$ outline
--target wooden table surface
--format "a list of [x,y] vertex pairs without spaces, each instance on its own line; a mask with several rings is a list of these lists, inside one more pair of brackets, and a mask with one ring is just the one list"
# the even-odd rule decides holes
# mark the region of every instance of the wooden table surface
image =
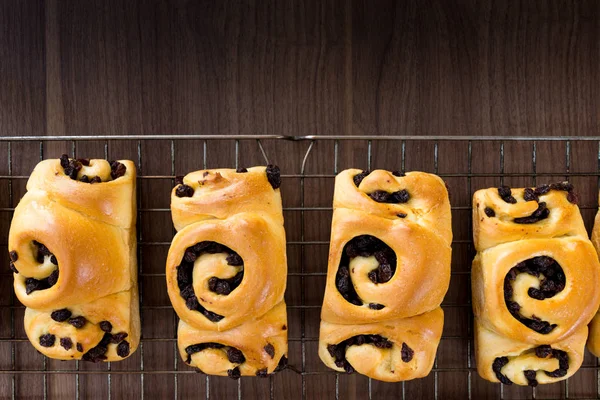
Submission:
[[[0,307],[0,398],[73,398],[109,398],[316,399],[376,399],[557,398],[598,398],[597,359],[587,354],[582,370],[566,382],[537,388],[504,387],[481,380],[474,369],[469,273],[473,250],[470,241],[470,196],[476,188],[500,185],[532,185],[569,178],[577,187],[587,228],[591,228],[598,198],[599,143],[574,140],[575,136],[599,136],[600,3],[595,1],[321,1],[158,1],[1,0],[0,5],[0,136],[20,136],[160,134],[238,135],[369,135],[374,140],[317,140],[301,169],[310,141],[261,140],[267,158],[282,168],[290,277],[286,294],[290,332],[290,362],[301,374],[288,370],[270,379],[246,378],[237,381],[191,373],[176,355],[176,317],[169,302],[164,281],[164,262],[173,231],[168,210],[172,176],[203,168],[247,166],[266,163],[255,140],[174,140],[16,141],[0,143],[0,251],[5,251],[12,210],[24,193],[26,177],[40,158],[56,157],[65,152],[82,157],[130,158],[140,164],[139,216],[143,346],[125,362],[95,365],[44,359],[27,341],[22,326],[23,309],[14,297],[6,259],[1,259]],[[427,378],[400,384],[380,383],[358,375],[336,375],[327,371],[316,355],[319,316],[324,287],[334,174],[347,167],[396,169],[437,171],[450,186],[454,232],[452,279],[444,304],[446,323],[434,372]],[[473,140],[377,140],[380,135],[471,135]],[[564,137],[556,141],[481,141],[474,136]],[[62,372],[79,369],[79,376]]]

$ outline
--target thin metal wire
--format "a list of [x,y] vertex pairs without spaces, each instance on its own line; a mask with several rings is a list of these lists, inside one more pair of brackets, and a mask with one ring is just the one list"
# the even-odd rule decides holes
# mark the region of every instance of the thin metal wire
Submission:
[[[15,319],[13,306],[15,306],[15,295],[13,291],[11,291],[10,297],[11,311],[10,309],[11,319],[11,337],[13,341],[15,338]],[[8,156],[8,168],[9,176],[12,176],[12,142],[8,142],[8,146],[7,150]],[[15,345],[14,340],[11,344],[11,365],[13,372],[16,368],[15,349],[16,343]],[[11,378],[11,396],[12,400],[16,399],[16,394],[15,375],[13,374]],[[9,191],[9,200],[11,207],[13,204],[13,194],[12,179],[9,179],[8,185]]]
[[[175,176],[175,144],[174,140],[171,140],[171,174]],[[173,346],[173,352],[174,356],[173,365],[175,371],[179,370],[178,369],[178,350],[176,341],[174,341]],[[177,400],[178,398],[178,374],[174,374],[174,398]],[[177,317],[175,313],[173,313],[174,323],[174,332],[178,333],[178,324]],[[175,180],[173,179],[170,186],[175,187]],[[172,231],[173,236],[176,232],[173,226]],[[237,140],[236,142],[236,152],[237,150]]]
[[[140,342],[139,348],[140,354],[140,375],[141,397],[142,400],[144,399],[144,349],[143,342]],[[138,172],[141,176],[143,171],[142,166],[142,141],[138,140],[137,144],[138,158]],[[138,242],[142,242],[143,238],[141,226],[142,226],[142,213],[138,211],[137,229],[138,237]],[[138,246],[138,258],[139,262],[138,271],[139,275],[143,273],[143,251],[141,251],[141,246]],[[140,303],[143,304],[143,280],[138,279],[139,285],[139,293]],[[142,203],[141,188],[138,184],[137,203],[138,208],[141,208]],[[143,313],[141,313],[140,318],[143,319]],[[144,326],[142,321],[140,326]]]
[[297,136],[287,135],[266,135],[262,134],[244,135],[216,135],[188,134],[146,135],[126,134],[124,135],[74,135],[66,136],[62,135],[36,136],[0,136],[0,141],[66,141],[70,140],[85,141],[112,140],[126,140],[130,141],[141,140],[147,141],[154,140],[230,140],[277,140],[300,141],[357,140],[390,141],[404,140],[417,141],[513,141],[519,142],[528,141],[563,141],[567,140],[576,141],[600,141],[600,136],[513,136],[493,136],[441,135],[383,135],[379,136],[359,135],[301,135]]
[[[468,320],[468,324],[467,331],[468,335],[467,352],[467,367],[471,368],[471,337],[473,334],[473,317],[470,312]],[[470,174],[472,170],[472,143],[470,140],[468,143],[468,159],[467,165],[468,173]],[[472,398],[472,373],[470,370],[468,373],[468,399],[471,400]],[[467,189],[470,199],[472,195],[471,178],[467,176]],[[468,231],[469,237],[472,237],[472,224],[468,224]],[[470,242],[467,246],[467,250],[470,254],[472,250],[472,245]],[[470,276],[470,271],[465,271],[468,272]]]

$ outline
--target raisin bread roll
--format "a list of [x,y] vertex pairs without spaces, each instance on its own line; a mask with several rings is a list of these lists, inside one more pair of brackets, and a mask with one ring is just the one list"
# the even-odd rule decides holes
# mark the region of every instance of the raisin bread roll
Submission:
[[[449,198],[444,182],[437,176],[420,172],[401,173],[378,170],[369,173],[354,169],[341,172],[336,178],[334,197],[334,208],[326,288],[321,316],[320,356],[325,364],[340,371],[357,371],[375,379],[398,381],[424,376],[430,371],[443,326],[443,313],[439,307],[449,286],[452,236]],[[390,350],[373,351],[373,345],[366,348],[371,360],[387,360],[385,366],[355,365],[353,357],[341,359],[339,343],[352,336],[338,337],[338,333],[379,335],[395,345]],[[416,331],[411,330],[409,334],[429,340],[429,345],[425,346],[413,338],[414,348],[408,343],[409,348],[417,351],[413,365],[396,365],[396,355],[401,350],[407,326],[417,326],[405,318],[417,318],[421,325]],[[368,341],[360,344],[344,342],[353,354],[365,345],[378,343]]]
[[286,245],[280,191],[279,169],[273,165],[239,170],[223,169],[191,172],[173,189],[171,206],[174,225],[178,231],[172,242],[167,259],[166,274],[168,293],[174,308],[181,320],[178,329],[179,350],[185,362],[207,374],[222,375],[238,378],[243,375],[262,376],[273,373],[287,363],[287,319],[284,298],[287,270]]
[[16,207],[9,234],[10,266],[14,273],[14,288],[19,301],[26,306],[24,321],[28,337],[37,350],[49,357],[66,360],[79,359],[90,361],[118,361],[129,356],[138,347],[140,336],[139,303],[137,289],[135,167],[131,161],[75,160],[63,155],[60,160],[44,160],[37,165],[27,182],[27,192]]
[[[590,323],[589,328],[589,336],[587,344],[588,349],[597,357],[600,357],[600,313],[597,313]],[[591,239],[592,243],[598,254],[600,254],[600,211],[596,214],[592,232]],[[600,202],[600,195],[599,200]]]
[[[477,254],[473,262],[472,277],[473,310],[476,318],[477,334],[476,352],[479,374],[486,379],[507,384],[534,385],[565,379],[579,369],[587,334],[587,326],[600,304],[600,263],[587,236],[571,184],[561,183],[534,188],[512,189],[506,187],[479,190],[473,196],[473,229]],[[556,357],[538,357],[532,349],[541,347],[547,349],[549,345]],[[550,364],[554,365],[560,360],[560,372],[549,368]]]
[[427,376],[433,366],[438,344],[441,338],[444,318],[442,309],[438,307],[432,311],[411,317],[401,319],[387,320],[383,322],[351,325],[345,324],[338,324],[322,321],[320,329],[319,356],[328,367],[337,371],[351,373],[355,371],[359,373],[378,380],[392,382],[403,381]]

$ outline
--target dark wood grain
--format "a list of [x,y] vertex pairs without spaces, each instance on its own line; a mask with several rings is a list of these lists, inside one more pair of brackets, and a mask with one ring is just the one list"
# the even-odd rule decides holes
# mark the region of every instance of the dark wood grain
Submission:
[[[195,134],[366,135],[429,135],[579,136],[600,134],[600,4],[594,1],[401,1],[327,0],[279,1],[237,0],[220,2],[181,0],[87,1],[67,0],[8,0],[0,2],[0,135]],[[598,198],[598,142],[404,141],[316,141],[305,161],[310,142],[262,140],[268,161],[279,165],[285,175],[282,190],[287,235],[289,276],[287,293],[291,365],[305,376],[289,370],[267,380],[244,378],[238,384],[242,398],[335,398],[336,389],[340,399],[391,398],[498,398],[501,387],[478,378],[474,365],[468,271],[474,252],[470,241],[470,199],[475,189],[503,184],[532,185],[563,179],[568,171],[592,175],[569,177],[578,189],[586,228],[591,229]],[[463,176],[445,178],[452,194],[454,236],[451,285],[443,304],[446,324],[436,364],[440,370],[426,378],[399,384],[379,383],[360,376],[331,375],[317,357],[317,342],[330,230],[334,174],[349,167],[418,170]],[[132,357],[120,363],[89,365],[44,360],[28,343],[9,340],[26,338],[22,325],[23,310],[12,294],[10,274],[0,274],[0,369],[99,370],[99,374],[58,374],[38,375],[30,374],[0,375],[0,398],[10,396],[14,384],[16,396],[70,398],[78,386],[80,398],[147,398],[194,397],[237,398],[238,382],[195,374],[177,357],[175,344],[177,319],[169,304],[162,276],[168,245],[141,245],[139,251],[143,339],[148,339]],[[82,156],[133,159],[140,168],[139,176],[183,174],[195,169],[266,164],[257,141],[109,141],[0,143],[0,175],[27,176],[38,160],[66,153]],[[141,211],[137,225],[143,241],[169,242],[174,234],[168,211]],[[167,209],[172,179],[139,179],[138,204],[143,209]],[[597,370],[587,369],[569,379],[569,396],[597,397]],[[25,191],[25,178],[0,179],[0,208],[13,208]],[[536,389],[536,398],[559,398],[567,395],[565,382]],[[0,251],[5,251],[11,211],[0,211]],[[506,387],[502,392],[503,398],[532,398],[531,388]],[[596,359],[588,355],[583,365],[596,367]],[[0,257],[0,266],[6,271],[7,261]],[[138,371],[143,367],[147,374],[118,372]],[[179,374],[159,373],[177,369]]]

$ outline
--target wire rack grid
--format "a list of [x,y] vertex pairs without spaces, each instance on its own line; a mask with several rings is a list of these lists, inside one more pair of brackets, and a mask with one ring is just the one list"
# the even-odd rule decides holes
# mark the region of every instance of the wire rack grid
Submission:
[[[307,215],[313,212],[331,212],[331,206],[325,204],[313,205],[304,201],[311,196],[306,187],[309,180],[325,180],[326,184],[333,185],[333,179],[338,172],[350,166],[369,169],[381,167],[377,159],[388,151],[396,152],[403,172],[413,167],[407,164],[407,158],[432,160],[432,165],[421,169],[436,173],[444,179],[465,182],[467,196],[457,205],[453,205],[452,210],[470,217],[469,198],[480,183],[488,179],[503,185],[507,179],[533,185],[551,177],[562,177],[567,180],[581,178],[594,184],[586,190],[597,195],[600,184],[600,137],[374,136],[285,136],[263,135],[242,136],[200,135],[112,135],[108,136],[54,136],[0,137],[0,143],[6,151],[7,173],[0,175],[0,181],[7,181],[8,207],[0,208],[9,221],[17,199],[13,189],[15,182],[26,181],[28,174],[14,174],[15,144],[28,142],[39,148],[39,160],[45,158],[45,145],[56,142],[68,147],[71,156],[89,156],[78,152],[78,144],[84,142],[102,143],[104,158],[109,159],[111,146],[124,141],[135,143],[138,169],[138,240],[139,284],[142,319],[146,310],[170,309],[170,305],[155,305],[147,300],[148,289],[143,286],[144,278],[164,279],[164,273],[144,271],[144,253],[150,248],[168,248],[170,242],[146,238],[140,226],[148,215],[169,214],[169,207],[145,207],[141,200],[145,182],[161,180],[174,183],[179,146],[193,141],[202,154],[200,167],[239,167],[243,148],[254,145],[258,163],[267,163],[274,158],[273,149],[282,143],[291,144],[300,165],[289,173],[282,171],[282,179],[299,183],[299,204],[284,206],[284,212],[299,213],[299,235],[288,241],[288,250],[299,248],[299,265],[288,273],[289,279],[299,279],[299,305],[288,301],[288,312],[299,312],[299,337],[290,333],[289,342],[300,346],[300,359],[290,358],[290,366],[282,379],[300,379],[301,399],[312,398],[311,382],[314,376],[330,379],[324,398],[345,398],[340,374],[321,368],[315,368],[313,356],[306,356],[318,341],[318,336],[306,333],[314,330],[314,319],[308,321],[307,312],[318,312],[321,306],[308,301],[306,287],[308,278],[324,280],[327,260],[320,260],[321,269],[317,271],[307,267],[308,252],[315,247],[326,248],[330,242],[307,237]],[[141,337],[138,368],[117,371],[109,362],[103,370],[81,370],[81,363],[75,361],[75,369],[51,368],[47,359],[43,358],[43,368],[19,368],[16,364],[16,346],[28,339],[16,336],[18,320],[15,313],[24,308],[11,293],[9,304],[0,305],[0,310],[10,310],[9,336],[0,338],[0,345],[10,345],[10,366],[0,369],[0,376],[8,377],[10,385],[0,387],[0,398],[18,398],[16,379],[25,375],[43,375],[43,399],[49,398],[48,377],[55,375],[67,375],[75,380],[73,397],[80,398],[80,378],[86,375],[105,376],[108,399],[116,392],[111,387],[114,375],[132,375],[139,378],[141,399],[146,397],[144,380],[158,375],[172,378],[172,398],[182,397],[178,389],[180,377],[196,373],[189,368],[180,369],[175,336]],[[460,302],[445,301],[442,306],[445,311],[458,308],[469,318],[466,333],[443,335],[442,342],[455,340],[466,341],[462,366],[441,364],[438,354],[432,373],[434,398],[452,398],[456,392],[447,390],[448,385],[441,381],[443,373],[460,373],[466,376],[464,398],[478,398],[486,391],[499,398],[544,398],[548,395],[535,388],[527,388],[518,392],[509,392],[501,385],[481,389],[473,360],[471,304],[469,300]],[[600,371],[598,360],[594,358],[581,368],[594,376],[578,383],[593,386],[593,390],[574,391],[569,379],[556,390],[560,397],[578,399],[591,398],[600,399]],[[154,343],[170,343],[173,350],[172,369],[146,369],[144,357],[150,357],[144,349]],[[144,149],[148,146],[167,148],[170,163],[164,163],[160,174],[146,174]],[[464,168],[448,172],[440,169],[440,152],[447,146],[459,148],[458,157],[467,159]],[[229,142],[234,153],[228,157],[227,165],[209,165],[209,145],[216,142]],[[489,145],[497,152],[490,156],[497,167],[490,171],[481,171],[473,165],[474,145],[479,149]],[[562,149],[561,162],[540,169],[538,148],[541,144]],[[464,234],[453,241],[454,252],[459,245],[465,260],[472,256],[470,220]],[[528,157],[519,154],[520,163],[528,165],[526,169],[513,168],[514,160],[508,156],[507,148],[513,148],[515,144],[526,146]],[[573,168],[573,144],[587,155],[586,165],[595,168]],[[368,378],[361,390],[369,399],[378,398],[379,383]],[[452,271],[451,292],[456,279],[468,280],[470,268],[464,266]],[[592,201],[580,205],[589,228],[590,218],[598,207]],[[219,393],[211,393],[211,376],[194,376],[205,381],[205,399],[220,398]],[[268,380],[269,399],[280,398],[278,383],[271,375]],[[314,153],[322,153],[318,160],[333,160],[328,167],[309,168]],[[411,397],[409,383],[396,384],[394,391],[403,399]],[[237,399],[253,397],[244,394],[245,378],[228,384],[236,386]],[[360,161],[348,151],[357,147],[365,150]],[[1,272],[4,281],[11,279],[10,272]],[[177,320],[174,316],[173,323],[175,333]],[[433,154],[424,154],[425,148]]]

